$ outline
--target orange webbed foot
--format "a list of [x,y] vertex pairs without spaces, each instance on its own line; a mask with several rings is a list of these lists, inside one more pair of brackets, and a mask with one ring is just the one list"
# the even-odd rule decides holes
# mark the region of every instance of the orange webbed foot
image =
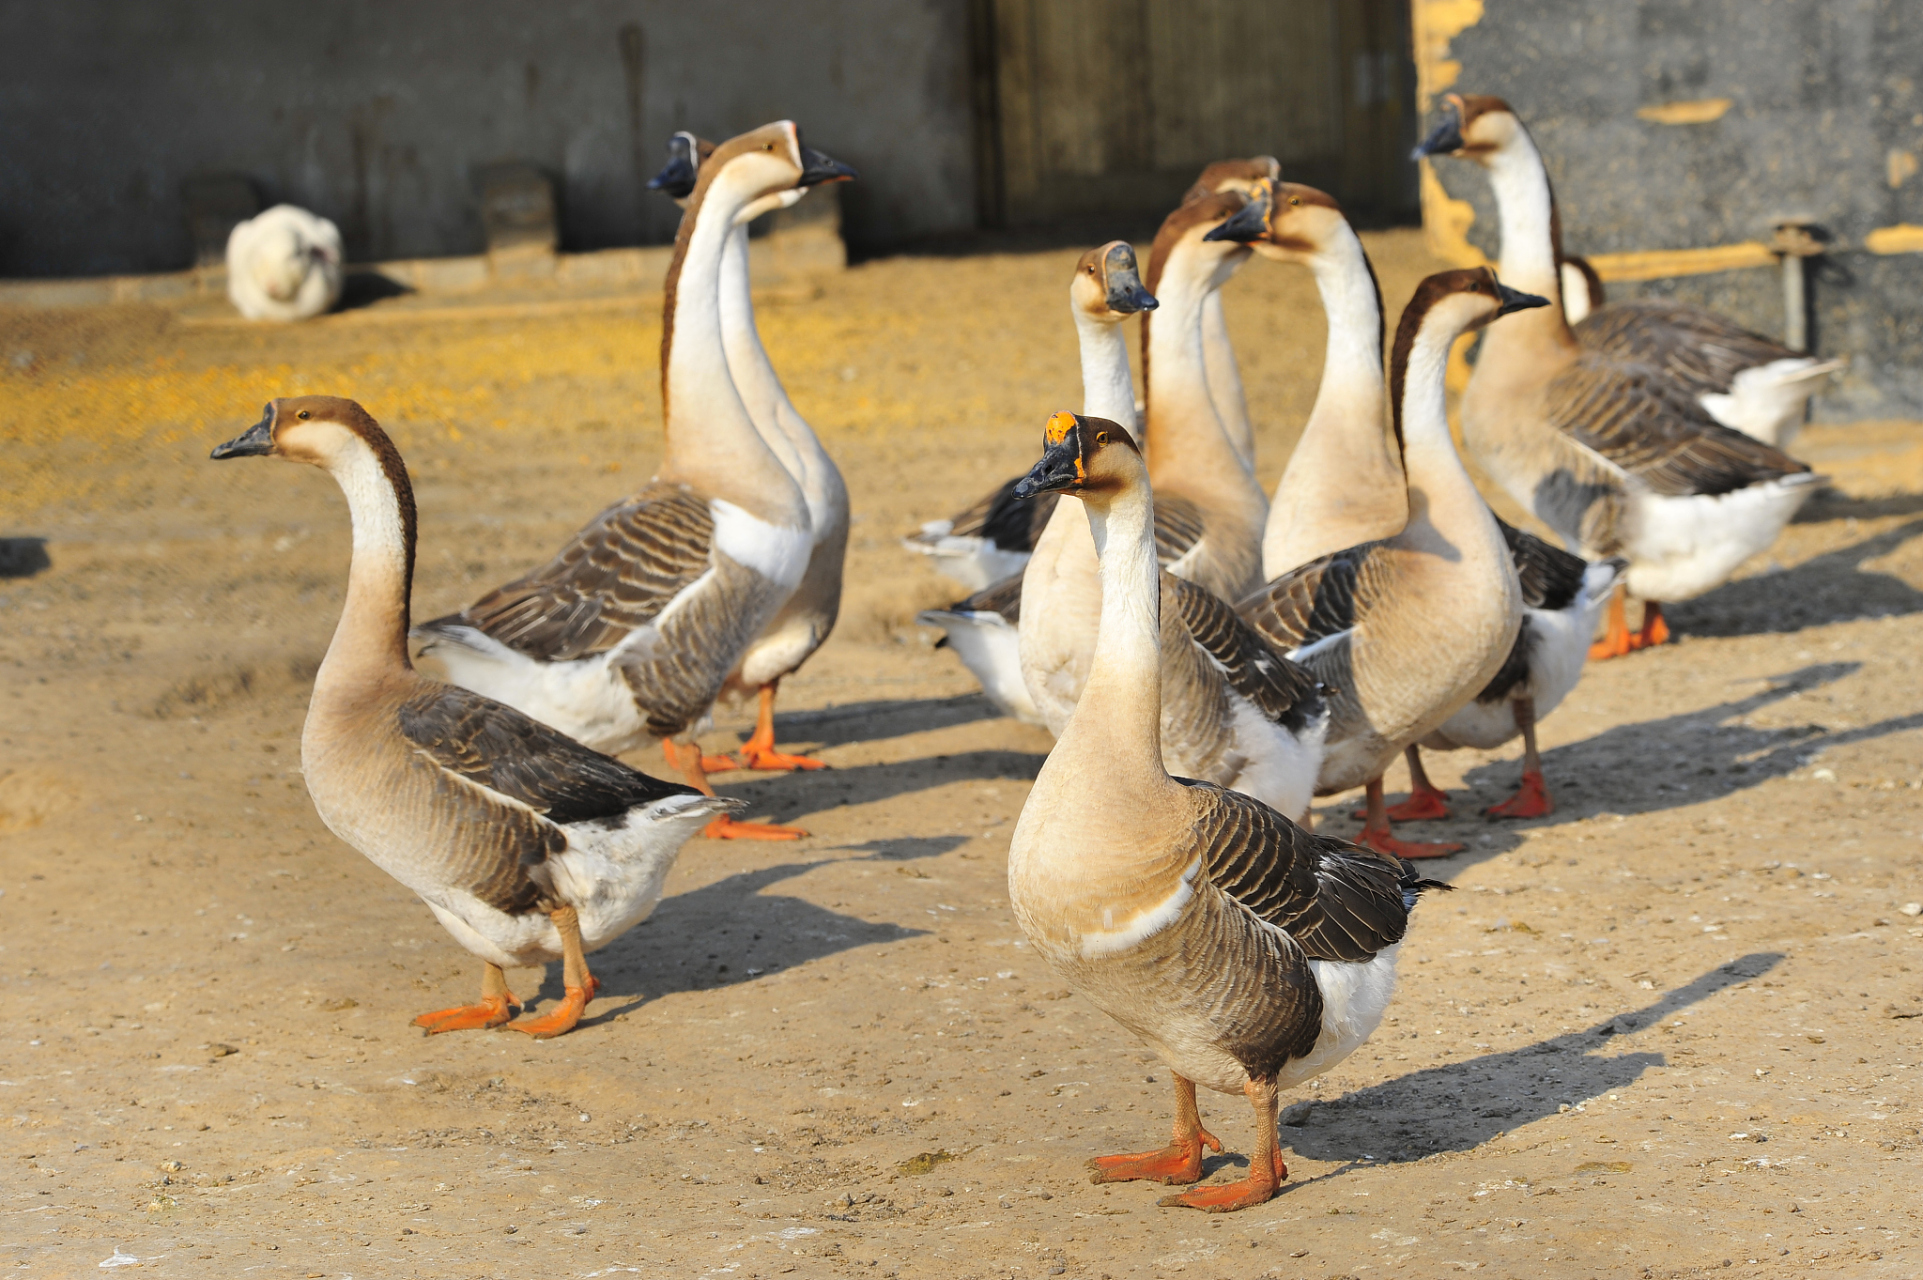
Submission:
[[751,742],[743,747],[740,754],[743,762],[739,767],[759,771],[807,771],[831,768],[826,762],[809,756],[784,753],[769,747],[761,747]]
[[508,1022],[512,1015],[511,1008],[520,1008],[522,1003],[509,992],[501,996],[485,997],[476,1004],[450,1008],[423,1014],[413,1019],[411,1025],[422,1027],[430,1035],[459,1030],[492,1028]]
[[[1413,821],[1446,819],[1451,816],[1446,793],[1433,787],[1416,787],[1405,801],[1387,808],[1386,814],[1393,821]],[[1353,812],[1352,816],[1359,819],[1367,819],[1367,810],[1360,809]]]
[[740,762],[732,755],[726,754],[713,756],[704,754],[700,758],[700,768],[704,774],[734,771],[750,767]]
[[1546,787],[1545,779],[1540,772],[1524,772],[1519,789],[1509,800],[1490,807],[1485,812],[1494,817],[1524,819],[1548,816],[1555,811],[1555,804]]
[[571,1030],[578,1024],[587,1006],[599,991],[600,983],[590,976],[582,987],[566,987],[563,1001],[553,1012],[542,1017],[508,1024],[510,1029],[525,1033],[537,1039],[554,1038]]
[[1097,1157],[1088,1161],[1087,1166],[1091,1171],[1091,1182],[1096,1184],[1140,1180],[1160,1182],[1166,1185],[1185,1185],[1199,1181],[1202,1175],[1202,1151],[1204,1147],[1217,1152],[1223,1149],[1220,1141],[1205,1130],[1199,1130],[1196,1142],[1185,1144],[1173,1144],[1158,1151]]
[[1394,837],[1389,828],[1378,828],[1365,828],[1356,838],[1355,843],[1383,853],[1410,860],[1446,857],[1462,851],[1464,847],[1460,842],[1421,842],[1405,841]]
[[1644,626],[1634,639],[1632,648],[1644,648],[1660,646],[1670,639],[1670,631],[1661,613],[1656,613],[1645,620]]
[[1157,1203],[1164,1207],[1189,1207],[1213,1213],[1231,1212],[1260,1205],[1274,1198],[1287,1175],[1286,1166],[1278,1152],[1274,1157],[1272,1170],[1266,1175],[1252,1168],[1250,1177],[1233,1183],[1193,1188],[1184,1192],[1163,1197]]
[[809,834],[801,828],[764,823],[746,822],[724,815],[713,820],[704,828],[702,834],[709,839],[741,839],[773,841],[802,839]]

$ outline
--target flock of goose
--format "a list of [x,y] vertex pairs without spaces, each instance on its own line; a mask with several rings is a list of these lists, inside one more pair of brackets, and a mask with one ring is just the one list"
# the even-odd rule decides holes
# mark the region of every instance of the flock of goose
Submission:
[[[1658,605],[1708,590],[1775,537],[1817,478],[1762,437],[1792,424],[1827,367],[1691,308],[1604,306],[1572,330],[1561,297],[1564,259],[1544,166],[1520,120],[1496,98],[1452,97],[1419,154],[1464,156],[1489,169],[1502,211],[1501,267],[1445,271],[1422,281],[1385,348],[1382,298],[1362,244],[1330,196],[1284,180],[1269,157],[1212,164],[1157,233],[1145,271],[1121,240],[1084,254],[1068,287],[1085,380],[1083,412],[1048,417],[1040,462],[967,511],[908,540],[976,594],[931,616],[998,704],[1056,734],[1009,848],[1009,897],[1022,929],[1058,974],[1160,1054],[1176,1078],[1175,1134],[1165,1149],[1091,1160],[1095,1181],[1200,1182],[1206,1146],[1195,1085],[1248,1097],[1257,1121],[1248,1177],[1176,1193],[1161,1202],[1221,1212],[1266,1202],[1286,1175],[1275,1133],[1278,1091],[1326,1071],[1373,1034],[1391,995],[1398,948],[1425,880],[1411,861],[1455,850],[1396,838],[1391,819],[1447,814],[1416,753],[1525,739],[1523,787],[1497,814],[1549,813],[1533,729],[1576,682],[1585,660],[1661,640]],[[585,956],[647,916],[689,837],[795,839],[798,829],[746,821],[707,781],[714,770],[820,768],[774,743],[777,686],[821,645],[837,619],[849,495],[832,460],[788,397],[756,334],[748,279],[747,222],[854,171],[811,149],[785,120],[713,145],[681,133],[655,186],[685,202],[665,295],[661,364],[666,456],[653,482],[597,515],[548,562],[454,614],[410,627],[416,513],[404,463],[378,423],[350,399],[282,398],[213,457],[274,456],[322,467],[347,495],[354,543],[343,615],[319,671],[301,745],[306,783],[327,826],[418,895],[485,968],[479,1001],[416,1018],[429,1033],[501,1026],[543,1037],[572,1030],[597,990]],[[1320,394],[1272,503],[1254,481],[1253,435],[1218,291],[1254,254],[1311,268],[1330,332]],[[1497,519],[1472,484],[1445,417],[1445,367],[1459,337],[1487,327],[1461,412],[1465,443],[1483,468],[1572,548],[1556,548]],[[704,756],[695,736],[719,698],[758,697],[758,727],[736,756]],[[562,959],[566,998],[543,1017],[518,1021],[504,970]],[[1311,829],[1311,797],[1366,787],[1366,826],[1355,844]],[[655,739],[684,782],[659,781],[611,758]],[[1405,751],[1418,786],[1406,806],[1384,806],[1382,772]],[[1123,321],[1140,315],[1146,401],[1138,406]],[[1623,585],[1647,602],[1640,634],[1623,623]],[[451,684],[417,674],[409,645],[438,659]]]

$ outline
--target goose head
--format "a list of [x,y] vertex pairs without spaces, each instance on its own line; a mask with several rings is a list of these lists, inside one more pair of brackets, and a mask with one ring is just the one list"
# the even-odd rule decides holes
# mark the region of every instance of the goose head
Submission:
[[667,144],[668,158],[662,169],[647,183],[648,189],[662,192],[684,207],[696,184],[700,168],[714,152],[716,144],[684,130],[674,133]]
[[813,186],[854,179],[855,169],[801,143],[797,125],[784,119],[745,133],[718,145],[698,167],[689,200],[696,202],[723,172],[750,192],[749,205]]
[[1125,428],[1109,420],[1061,411],[1052,415],[1044,431],[1044,457],[1016,484],[1015,495],[1024,499],[1047,493],[1067,493],[1097,504],[1134,485],[1147,484],[1146,466],[1136,441]]
[[1256,187],[1249,202],[1237,214],[1208,233],[1207,240],[1235,240],[1274,260],[1308,264],[1318,255],[1330,249],[1348,225],[1339,204],[1328,194],[1303,184],[1262,181]]
[[1138,272],[1135,252],[1126,241],[1116,240],[1090,250],[1078,261],[1071,289],[1071,300],[1078,313],[1106,323],[1118,323],[1134,313],[1156,309],[1158,302],[1143,285]]
[[1507,102],[1500,98],[1486,95],[1464,95],[1451,93],[1441,100],[1441,119],[1433,130],[1414,150],[1412,158],[1417,160],[1438,155],[1449,155],[1484,163],[1507,147],[1522,131],[1521,122]]
[[1246,195],[1238,190],[1226,190],[1183,205],[1171,212],[1158,231],[1152,248],[1147,286],[1159,294],[1168,262],[1179,252],[1189,255],[1195,272],[1208,278],[1211,287],[1225,283],[1251,255],[1250,248],[1236,240],[1217,238],[1210,233],[1265,197]]
[[344,458],[370,451],[380,460],[391,481],[399,477],[398,489],[406,486],[405,468],[391,441],[375,421],[358,403],[344,398],[327,396],[303,396],[276,399],[266,403],[261,420],[241,435],[216,447],[210,455],[215,460],[243,457],[274,457],[335,471]]
[[1279,181],[1281,177],[1281,164],[1274,156],[1262,155],[1248,158],[1221,160],[1207,165],[1196,181],[1184,194],[1182,203],[1187,204],[1226,190],[1237,190],[1250,195],[1261,181]]
[[1399,352],[1413,344],[1418,331],[1429,331],[1453,340],[1456,336],[1482,327],[1512,312],[1551,305],[1546,298],[1503,286],[1492,268],[1486,266],[1438,272],[1422,280],[1406,309],[1395,340]]

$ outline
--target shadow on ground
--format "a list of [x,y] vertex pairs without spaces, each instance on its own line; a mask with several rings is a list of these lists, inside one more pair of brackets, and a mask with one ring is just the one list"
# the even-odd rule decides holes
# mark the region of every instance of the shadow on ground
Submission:
[[963,780],[994,780],[1033,781],[1046,757],[1037,754],[1010,750],[974,750],[893,762],[732,781],[724,774],[718,792],[749,800],[754,818],[784,823],[840,806],[866,804]]
[[[1861,569],[1861,563],[1887,555],[1923,533],[1923,520],[1913,520],[1859,542],[1815,557],[1791,569],[1733,581],[1694,600],[1666,607],[1665,615],[1678,632],[1694,636],[1735,636],[1794,632],[1809,627],[1862,618],[1876,618],[1923,613],[1923,594],[1895,575]],[[1862,502],[1904,503],[1913,499],[1906,497]]]
[[778,714],[775,721],[776,739],[780,744],[805,743],[815,749],[915,734],[999,717],[1002,713],[982,694],[973,693],[948,698],[904,700],[875,700],[822,709]]
[[1361,1165],[1409,1162],[1442,1151],[1465,1151],[1534,1121],[1636,1081],[1648,1068],[1668,1064],[1663,1053],[1643,1050],[1611,1055],[1602,1052],[1614,1036],[1640,1031],[1731,986],[1769,972],[1785,957],[1779,952],[1759,952],[1732,961],[1638,1009],[1612,1014],[1586,1028],[1513,1050],[1426,1069],[1307,1107],[1307,1117],[1293,1107],[1288,1115],[1300,1123],[1281,1127],[1283,1145],[1308,1158],[1344,1162],[1337,1174]]

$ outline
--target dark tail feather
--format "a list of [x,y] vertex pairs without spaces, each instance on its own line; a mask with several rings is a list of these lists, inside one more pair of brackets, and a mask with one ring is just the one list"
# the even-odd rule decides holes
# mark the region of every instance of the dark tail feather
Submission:
[[1402,891],[1405,910],[1413,910],[1420,894],[1430,890],[1446,892],[1454,892],[1454,886],[1445,882],[1422,877],[1415,865],[1407,860],[1397,859],[1401,866],[1399,885]]

